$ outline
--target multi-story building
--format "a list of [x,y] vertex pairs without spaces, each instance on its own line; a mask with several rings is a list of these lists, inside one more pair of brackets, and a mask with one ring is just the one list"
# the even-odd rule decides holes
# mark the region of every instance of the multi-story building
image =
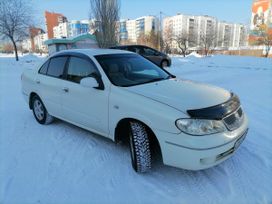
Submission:
[[141,36],[142,35],[147,35],[152,31],[156,32],[157,30],[158,32],[158,19],[154,16],[144,16],[139,18],[138,18],[134,21],[136,21],[136,36],[137,38]]
[[67,22],[62,22],[64,23],[59,23],[59,25],[54,27],[53,30],[54,38],[65,38],[69,37],[69,23]]
[[70,22],[67,22],[59,23],[59,25],[53,28],[54,38],[62,38],[73,37],[90,32],[90,30],[91,22],[88,20],[84,20],[80,21],[78,20],[74,20]]
[[[208,35],[214,39],[214,46],[221,47],[236,47],[241,46],[245,44],[246,34],[246,29],[244,25],[238,24],[234,24],[223,22],[218,21],[215,17],[207,16],[199,16],[178,14],[176,16],[168,17],[164,19],[163,24],[163,34],[165,38],[170,31],[172,34],[172,39],[180,35],[184,35],[188,36],[188,46],[192,48],[198,49],[201,45],[201,39],[205,39]],[[171,46],[174,48],[178,48],[177,44],[174,39]]]
[[47,52],[47,47],[44,43],[47,39],[48,41],[48,37],[47,33],[41,33],[37,35],[34,38],[35,50],[33,51],[43,52]]
[[90,21],[88,20],[84,20],[80,21],[76,20],[71,20],[73,21],[69,22],[69,36],[72,37],[77,36],[79,35],[88,33],[90,30]]
[[57,13],[45,11],[45,18],[47,30],[48,35],[48,39],[50,39],[54,37],[53,27],[54,29],[54,27],[59,25],[61,23],[67,22],[67,18],[61,14],[59,13]]
[[231,47],[237,48],[238,47],[244,46],[246,45],[247,37],[247,30],[245,25],[241,24],[237,24],[229,23],[222,21],[223,22],[218,22],[217,31],[217,46],[220,47],[226,48]]
[[[171,31],[173,36],[172,37],[174,38],[180,35],[187,35],[189,39],[188,40],[188,45],[191,47],[196,47],[200,45],[200,40],[201,36],[210,34],[215,32],[217,24],[216,18],[208,16],[197,16],[189,15],[177,14],[176,16],[168,17],[164,19],[163,24],[164,36],[168,34],[164,31],[166,30]],[[177,49],[177,44],[174,40],[172,46]]]
[[128,19],[124,20],[121,20],[120,23],[120,34],[119,32],[120,40],[123,41],[128,41],[133,42],[135,43],[139,37],[143,36],[141,35],[146,35],[150,34],[150,32],[154,31],[154,32],[158,31],[158,26],[159,24],[158,19],[154,16],[144,16],[133,20]]
[[30,40],[31,46],[29,50],[35,51],[33,50],[35,50],[35,46],[34,37],[42,33],[44,33],[44,32],[41,28],[31,27],[29,30],[30,36]]
[[32,50],[31,42],[30,38],[23,40],[21,44],[23,51],[28,51],[28,52]]
[[217,29],[217,46],[220,47],[231,47],[233,43],[233,32],[234,27],[233,24],[222,21],[223,22],[218,22]]
[[231,47],[232,45],[232,47],[236,47],[247,46],[248,35],[248,31],[246,26],[242,24],[234,24],[233,27],[234,27],[233,34],[233,39]]

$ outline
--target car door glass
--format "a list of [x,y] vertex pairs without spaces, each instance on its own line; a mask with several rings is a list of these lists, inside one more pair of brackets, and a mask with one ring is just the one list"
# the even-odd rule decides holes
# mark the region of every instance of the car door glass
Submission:
[[144,54],[148,56],[154,56],[155,55],[155,51],[151,49],[147,48],[143,48],[144,50]]
[[80,80],[83,78],[92,76],[92,74],[96,72],[96,69],[94,65],[87,60],[77,57],[71,57],[70,60],[67,72],[67,80],[77,83],[80,83]]
[[39,71],[40,74],[42,74],[46,75],[48,67],[49,61],[51,60],[47,60],[42,66]]
[[56,58],[51,58],[47,73],[48,76],[50,76],[58,78],[62,78],[64,69],[67,59],[67,57],[54,57]]

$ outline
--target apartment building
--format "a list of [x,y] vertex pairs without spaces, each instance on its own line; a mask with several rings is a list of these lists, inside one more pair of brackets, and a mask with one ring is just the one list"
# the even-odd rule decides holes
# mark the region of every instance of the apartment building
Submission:
[[[168,17],[164,19],[163,24],[163,35],[166,36],[167,32],[171,31],[174,38],[177,36],[182,35],[188,35],[189,39],[189,41],[188,45],[191,47],[196,47],[200,45],[200,39],[202,35],[206,35],[215,32],[217,24],[216,23],[216,18],[208,16],[197,16],[189,15],[177,14],[176,16]],[[177,48],[177,45],[175,41],[173,41],[172,46],[173,48]]]
[[54,37],[53,27],[54,29],[54,27],[59,25],[61,23],[67,22],[67,18],[63,15],[59,13],[57,13],[45,11],[45,18],[47,30],[48,35],[48,39],[50,39]]
[[[165,38],[170,31],[173,37],[180,35],[188,35],[189,40],[188,45],[189,47],[197,49],[201,46],[201,37],[209,35],[216,38],[215,45],[218,47],[236,47],[244,45],[246,41],[246,26],[239,24],[234,24],[223,22],[218,21],[215,17],[209,16],[199,16],[178,14],[176,16],[168,17],[164,19],[163,24],[163,34]],[[173,40],[172,45],[173,48],[178,48],[177,43]]]
[[43,29],[34,27],[30,27],[29,29],[30,39],[31,47],[27,50],[33,50],[34,52],[35,48],[35,44],[34,37],[42,33],[44,33]]
[[53,34],[54,38],[65,38],[69,37],[69,23],[67,22],[62,22],[64,23],[59,23],[59,25],[54,27],[53,30]]
[[248,44],[248,31],[246,26],[242,24],[234,24],[233,33],[233,37],[234,35],[231,47],[236,47],[247,46]]
[[53,28],[54,38],[64,38],[73,37],[90,32],[90,21],[88,20],[81,20],[83,21],[75,20],[70,21],[72,22],[67,22],[59,23],[59,25]]
[[245,25],[240,24],[236,24],[224,22],[222,21],[221,23],[219,20],[217,27],[217,46],[220,47],[224,48],[233,47],[238,47],[245,46],[247,43],[247,30]]
[[48,37],[47,33],[41,33],[37,35],[34,38],[35,50],[33,51],[46,52],[47,52],[47,47],[44,43],[47,39],[48,41]]
[[120,21],[120,34],[119,32],[120,40],[123,41],[128,41],[136,43],[138,38],[143,35],[147,35],[152,31],[156,32],[157,30],[158,32],[158,27],[159,23],[158,19],[154,16],[145,16],[132,20],[128,19]]
[[90,30],[90,21],[88,20],[80,20],[82,21],[76,20],[71,20],[73,21],[69,22],[69,36],[72,37],[77,36],[79,35],[88,33]]

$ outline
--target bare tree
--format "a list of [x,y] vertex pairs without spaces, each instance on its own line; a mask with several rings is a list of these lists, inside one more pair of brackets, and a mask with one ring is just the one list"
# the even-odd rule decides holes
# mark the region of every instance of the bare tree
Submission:
[[216,40],[217,38],[215,32],[214,33],[212,28],[211,31],[210,31],[206,33],[201,33],[200,38],[200,45],[202,48],[204,52],[205,56],[207,56],[213,52],[216,46]]
[[90,18],[94,18],[96,20],[97,24],[97,28],[95,33],[99,47],[104,48],[116,45],[118,41],[118,33],[117,33],[119,17],[120,9],[120,4],[119,0],[90,0],[91,8]]
[[185,57],[188,51],[189,46],[195,44],[195,38],[191,35],[187,34],[189,33],[183,32],[179,34],[180,35],[175,36],[175,42],[176,42],[178,47],[181,51],[182,55]]
[[138,36],[137,40],[137,44],[141,45],[145,45],[151,47],[155,49],[158,49],[159,45],[160,41],[159,43],[159,39],[158,37],[159,33],[154,31],[149,32],[148,34],[142,33]]
[[169,26],[165,28],[163,33],[163,37],[162,41],[163,47],[164,52],[169,53],[171,53],[171,49],[173,41],[173,28]]
[[268,32],[270,31],[267,29],[263,29],[259,31],[260,36],[258,40],[258,44],[260,45],[264,45],[265,47],[265,55],[263,56],[268,57],[269,55],[269,53],[272,47],[272,32]]
[[0,33],[4,38],[8,38],[12,43],[15,53],[15,57],[17,62],[19,60],[18,57],[17,43],[23,40],[28,34],[28,30],[30,25],[32,21],[32,14],[30,5],[28,1],[26,0],[0,0]]

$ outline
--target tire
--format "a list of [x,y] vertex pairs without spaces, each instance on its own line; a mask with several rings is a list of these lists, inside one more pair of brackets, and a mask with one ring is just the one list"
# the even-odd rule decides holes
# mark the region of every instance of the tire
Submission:
[[138,122],[130,122],[130,130],[129,139],[131,156],[132,166],[136,172],[143,173],[149,171],[151,168],[151,153],[148,135],[144,125]]
[[165,68],[168,67],[168,63],[169,64],[167,60],[163,60],[161,63],[161,68]]
[[32,108],[33,114],[38,123],[43,124],[50,124],[53,120],[54,119],[47,111],[45,107],[40,98],[37,95],[32,98]]

